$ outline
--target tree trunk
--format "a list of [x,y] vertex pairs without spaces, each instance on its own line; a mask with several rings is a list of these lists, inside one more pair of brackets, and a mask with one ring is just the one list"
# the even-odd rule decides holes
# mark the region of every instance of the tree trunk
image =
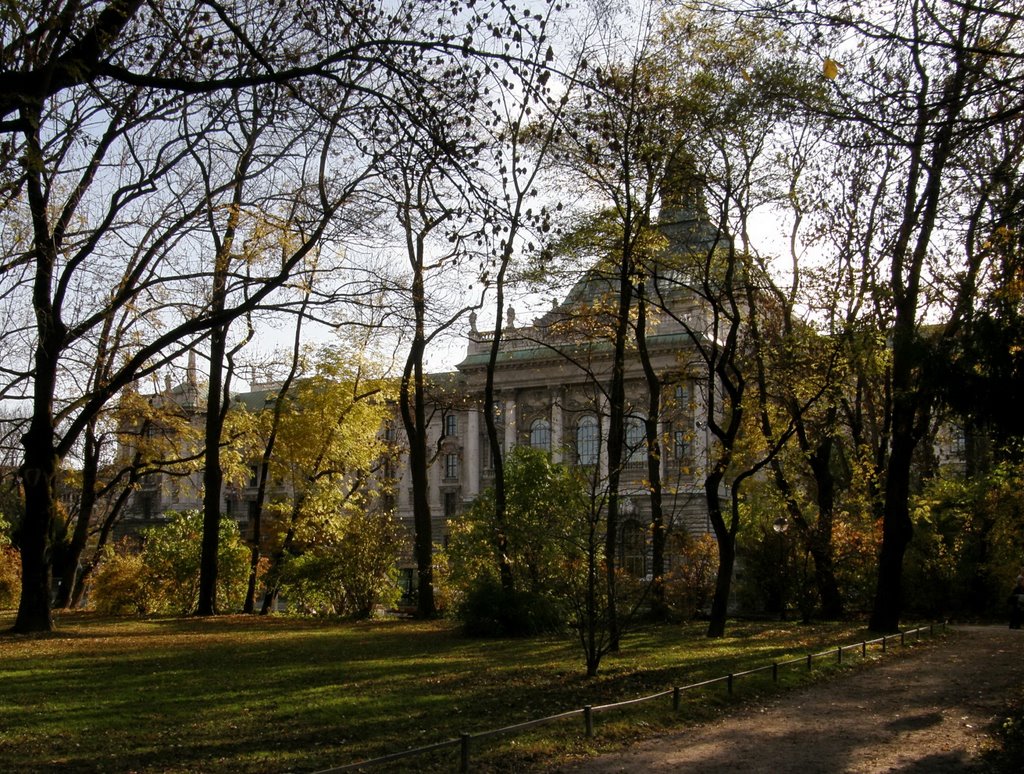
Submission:
[[879,555],[878,580],[874,605],[869,622],[869,630],[880,633],[892,633],[899,630],[903,598],[902,577],[903,561],[906,549],[912,537],[912,524],[909,511],[910,472],[913,440],[894,433],[893,448],[887,473],[885,493],[882,548]]
[[260,615],[266,615],[273,611],[277,603],[280,592],[280,570],[284,560],[290,551],[294,542],[297,523],[302,506],[301,499],[295,501],[292,506],[288,528],[280,546],[272,555],[269,574],[274,576],[273,580],[268,582],[261,608]]
[[497,276],[496,320],[486,368],[484,392],[484,415],[489,451],[492,456],[494,471],[494,524],[495,528],[494,543],[501,587],[507,594],[513,590],[514,578],[508,557],[507,542],[507,503],[504,472],[504,457],[497,427],[494,406],[494,379],[497,360],[500,349],[504,308],[504,278],[508,261],[504,260]]
[[419,452],[410,451],[410,462],[412,466],[413,503],[415,536],[414,543],[414,554],[417,566],[417,616],[425,619],[434,617],[436,613],[433,584],[433,566],[432,561],[433,551],[432,518],[428,496],[428,484],[425,443]]
[[253,527],[252,544],[250,548],[249,574],[246,593],[243,605],[243,613],[250,614],[255,613],[255,599],[259,564],[262,557],[261,544],[262,539],[261,522],[261,510],[258,506],[253,512]]
[[219,534],[221,515],[220,503],[223,478],[220,461],[220,446],[224,417],[224,409],[222,405],[227,326],[221,326],[211,331],[210,346],[210,369],[207,396],[205,435],[206,453],[204,466],[203,527],[200,566],[199,593],[196,614],[200,616],[217,615],[217,597]]
[[[902,569],[904,554],[912,536],[912,523],[909,510],[912,459],[917,440],[917,427],[921,418],[927,416],[927,400],[923,393],[924,388],[914,376],[919,373],[915,343],[915,322],[917,306],[916,282],[911,282],[909,290],[898,308],[892,336],[892,411],[890,432],[891,449],[886,470],[883,509],[883,535],[879,561],[876,595],[868,627],[874,632],[887,633],[898,631],[903,600]],[[920,264],[915,262],[918,271],[913,275],[919,278]]]
[[92,517],[95,506],[98,468],[98,442],[95,435],[95,421],[91,421],[87,426],[85,437],[85,446],[82,475],[82,483],[79,508],[72,537],[64,553],[60,576],[53,607],[57,609],[65,609],[71,606],[72,598],[80,572],[80,560],[87,544]]
[[76,577],[70,600],[70,607],[75,609],[79,606],[84,595],[87,582],[93,571],[99,563],[113,527],[120,516],[138,477],[134,472],[130,474],[128,483],[121,491],[104,519],[99,531],[91,560],[85,562]]
[[417,567],[417,615],[421,618],[433,618],[436,614],[433,584],[433,540],[428,488],[428,459],[423,367],[425,344],[424,322],[425,318],[425,301],[421,263],[414,270],[412,295],[415,319],[415,331],[400,386],[400,410],[409,443],[409,461],[412,492],[414,531],[414,555]]
[[53,532],[56,521],[54,485],[57,466],[57,459],[52,447],[53,430],[47,424],[44,416],[36,414],[29,431],[23,438],[25,453],[24,464],[20,470],[25,500],[25,511],[18,538],[21,555],[22,580],[19,607],[13,631],[17,633],[47,632],[53,629],[51,610],[51,567],[53,547]]
[[35,274],[33,281],[33,303],[38,337],[34,354],[32,417],[28,430],[23,436],[24,460],[19,472],[24,490],[25,512],[19,532],[19,544],[22,562],[22,586],[18,612],[13,630],[20,633],[52,631],[53,625],[50,607],[53,539],[57,524],[55,483],[58,461],[53,412],[58,356],[67,330],[54,310],[51,295],[56,249],[49,227],[48,201],[43,191],[41,161],[43,157],[39,133],[41,105],[31,105],[22,110],[22,117],[30,127],[26,134],[26,186],[32,219]]
[[831,461],[833,441],[830,437],[821,443],[810,456],[810,464],[816,484],[816,499],[818,511],[818,518],[808,547],[811,553],[815,569],[815,583],[821,602],[821,615],[827,619],[837,619],[843,616],[844,606],[835,574],[833,536],[835,489],[835,477],[831,469]]
[[306,291],[296,321],[293,339],[291,361],[288,373],[281,386],[272,414],[271,425],[266,443],[262,453],[257,494],[253,515],[253,533],[250,554],[250,568],[245,601],[243,607],[244,613],[253,613],[255,609],[255,597],[259,564],[262,557],[262,514],[266,498],[271,462],[276,444],[277,434],[287,396],[298,372],[300,359],[302,336],[302,324],[309,305],[310,293]]
[[735,561],[735,539],[725,522],[718,491],[723,477],[722,472],[714,471],[705,479],[705,495],[710,519],[717,541],[719,563],[707,634],[709,638],[724,637],[732,577]]
[[666,602],[664,585],[666,530],[664,522],[661,464],[662,455],[658,426],[661,410],[661,381],[654,370],[647,344],[646,333],[647,303],[642,284],[638,289],[637,345],[648,388],[648,411],[645,423],[645,432],[647,451],[646,455],[651,514],[650,518],[652,547],[651,588],[651,616],[657,620],[665,620],[668,616],[668,606]]
[[609,390],[609,429],[607,441],[608,467],[608,496],[605,552],[604,556],[607,588],[607,611],[610,652],[618,652],[620,646],[621,628],[617,607],[617,585],[616,580],[621,476],[625,443],[626,400],[625,395],[625,354],[633,292],[632,275],[634,267],[633,254],[633,234],[630,227],[639,228],[628,210],[624,218],[623,240],[618,268],[618,293],[613,346],[612,374]]

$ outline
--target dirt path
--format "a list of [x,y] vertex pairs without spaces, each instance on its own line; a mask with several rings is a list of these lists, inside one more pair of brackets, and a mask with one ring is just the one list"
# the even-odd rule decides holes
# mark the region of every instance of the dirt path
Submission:
[[717,721],[644,742],[624,752],[592,759],[558,771],[606,774],[613,772],[698,772],[705,774],[748,772],[798,772],[804,774],[843,772],[962,772],[976,764],[995,721],[999,719],[1011,687],[1024,685],[1024,632],[994,627],[956,627],[945,641],[906,656],[893,656],[879,664],[842,676],[830,682],[790,692]]

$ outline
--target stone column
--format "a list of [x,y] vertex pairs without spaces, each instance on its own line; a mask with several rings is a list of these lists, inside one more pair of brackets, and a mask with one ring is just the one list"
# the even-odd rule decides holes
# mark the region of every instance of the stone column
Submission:
[[[440,488],[444,466],[444,451],[428,467],[427,477],[428,483],[428,502],[436,528],[439,516],[443,519],[443,513],[441,507],[442,499],[440,493]],[[427,443],[428,455],[431,454],[431,450],[436,448],[437,436],[443,429],[438,415],[429,422],[427,430]]]
[[505,452],[507,455],[516,444],[517,436],[516,397],[514,393],[512,397],[504,400],[504,426],[505,430],[504,447]]
[[470,501],[476,498],[480,491],[481,456],[480,451],[480,413],[472,406],[467,410],[466,415],[465,437],[462,444],[463,451],[464,475],[465,486],[464,491],[464,500]]
[[675,458],[674,437],[666,435],[666,424],[663,419],[659,419],[657,425],[657,435],[659,444],[661,448],[659,465],[663,486],[670,469],[670,464],[674,464]]
[[553,463],[562,463],[564,455],[563,440],[562,390],[560,390],[552,390],[550,398],[551,402],[550,411],[551,435],[550,439]]

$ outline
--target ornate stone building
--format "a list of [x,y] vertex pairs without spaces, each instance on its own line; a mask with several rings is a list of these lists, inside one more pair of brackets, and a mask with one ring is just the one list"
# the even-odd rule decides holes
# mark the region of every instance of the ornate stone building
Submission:
[[[607,305],[614,297],[614,278],[601,271],[599,262],[573,285],[562,302],[528,325],[517,325],[514,311],[508,312],[494,374],[496,413],[504,453],[521,444],[549,451],[554,461],[586,468],[595,493],[601,494],[608,481],[607,439],[609,426],[608,387],[611,378],[612,348],[607,336]],[[709,385],[706,365],[700,360],[692,332],[707,330],[708,309],[677,277],[665,275],[655,287],[648,278],[647,296],[660,299],[649,307],[646,342],[650,363],[660,385],[661,409],[658,416],[664,520],[668,535],[710,531],[703,487],[710,440],[705,425]],[[455,371],[430,377],[432,415],[427,446],[435,452],[428,476],[434,542],[445,544],[448,523],[493,483],[494,470],[482,410],[486,371],[493,335],[480,331],[471,316],[465,352]],[[645,430],[648,384],[634,340],[627,350],[625,448],[620,478],[620,560],[625,568],[641,578],[650,572],[650,505]],[[198,476],[179,479],[156,473],[143,483],[126,518],[126,525],[146,523],[169,510],[201,507]],[[395,479],[393,493],[380,506],[394,509],[410,534],[408,553],[401,560],[405,586],[411,590],[415,574],[412,553],[412,496],[409,472],[402,458],[387,467],[380,474]],[[701,250],[712,241],[710,227],[684,209],[663,214],[660,227],[673,252]],[[193,423],[203,415],[192,362],[187,382],[153,398],[162,405],[180,402]],[[225,488],[224,511],[238,521],[245,535],[255,497],[255,477],[248,487]],[[234,401],[259,411],[275,393],[265,385],[260,389],[234,396]],[[382,428],[400,447],[404,438],[400,429]]]
[[[528,445],[550,452],[553,461],[587,467],[596,493],[607,485],[608,387],[611,378],[612,344],[602,336],[601,306],[613,296],[613,280],[594,267],[572,287],[562,302],[527,326],[516,326],[514,311],[508,311],[494,374],[496,413],[503,450],[507,453],[516,445]],[[690,331],[706,330],[707,309],[695,296],[667,278],[654,292],[672,314],[649,309],[647,349],[660,386],[662,409],[658,418],[664,517],[668,535],[710,531],[703,485],[709,442],[705,419],[709,385],[706,366],[699,358]],[[437,453],[430,471],[430,500],[434,541],[443,545],[449,521],[493,483],[493,467],[482,408],[487,365],[494,333],[481,333],[472,317],[464,357],[453,372],[434,376],[434,409],[428,443]],[[650,493],[644,421],[648,404],[648,385],[634,339],[627,351],[625,449],[620,482],[620,560],[625,568],[641,578],[650,572]],[[396,490],[398,514],[411,534],[413,521],[410,481],[405,471]],[[403,561],[404,583],[410,588],[415,576],[411,553]],[[692,246],[695,221],[690,217],[676,226]],[[673,225],[662,226],[671,236]]]

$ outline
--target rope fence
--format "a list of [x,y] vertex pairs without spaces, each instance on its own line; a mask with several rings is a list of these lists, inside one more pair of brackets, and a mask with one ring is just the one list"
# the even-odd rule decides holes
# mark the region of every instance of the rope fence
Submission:
[[[897,633],[834,648],[725,675],[682,686],[678,686],[646,696],[597,706],[588,705],[581,708],[500,728],[473,733],[462,733],[459,737],[359,762],[322,770],[314,774],[337,774],[371,768],[446,748],[459,748],[459,773],[469,773],[472,743],[494,737],[518,733],[537,726],[577,716],[583,717],[584,734],[588,739],[594,737],[594,714],[622,708],[671,696],[673,712],[679,710],[684,692],[724,683],[728,694],[732,696],[736,679],[770,671],[772,681],[778,683],[780,668],[802,665],[810,672],[816,659],[835,658],[837,664],[843,664],[844,654],[858,649],[862,658],[867,656],[869,646],[879,645],[883,655],[897,638],[901,647],[905,645],[907,637],[912,636],[919,642],[922,632],[934,637],[936,624],[931,624]],[[946,630],[946,622],[938,624],[943,634]]]

